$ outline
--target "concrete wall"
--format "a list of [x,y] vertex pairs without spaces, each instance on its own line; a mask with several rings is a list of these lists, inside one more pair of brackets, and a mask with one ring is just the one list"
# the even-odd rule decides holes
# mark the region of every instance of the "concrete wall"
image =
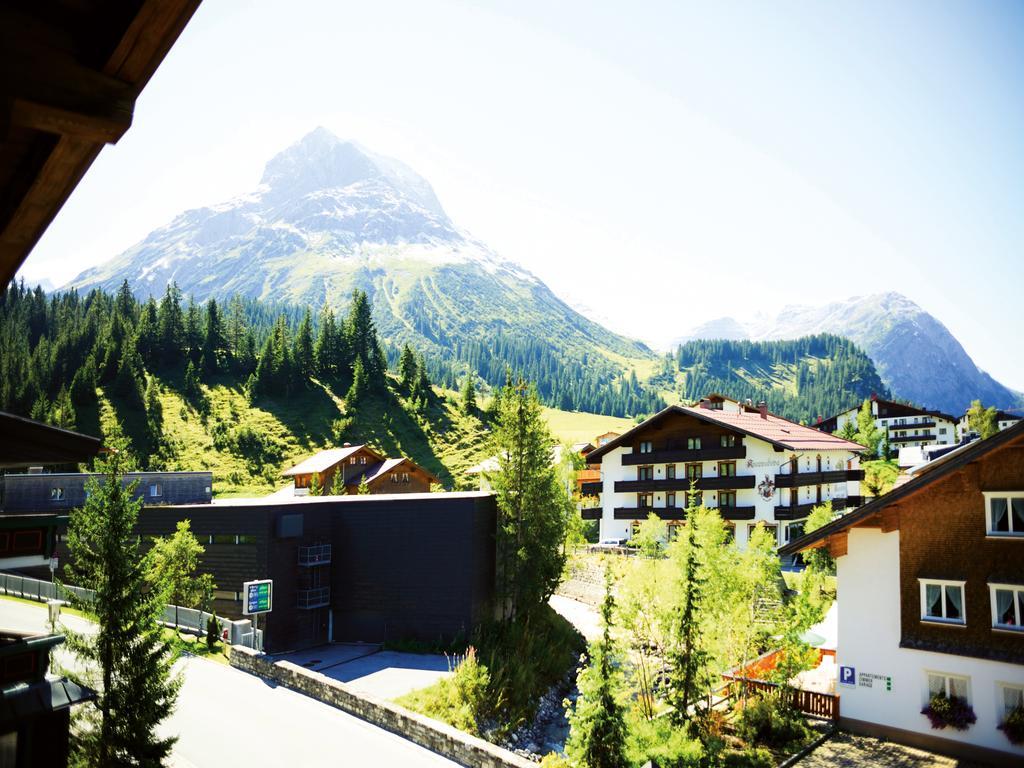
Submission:
[[392,703],[354,692],[342,683],[287,661],[273,662],[265,656],[243,647],[234,647],[231,651],[230,661],[232,666],[273,681],[323,702],[396,734],[462,765],[474,768],[535,768],[536,764],[509,751]]
[[[848,554],[837,560],[839,615],[837,665],[856,669],[857,686],[838,685],[842,718],[855,726],[864,723],[885,727],[890,737],[910,741],[899,733],[917,734],[917,743],[944,751],[954,752],[966,746],[1002,751],[1024,762],[1024,747],[1014,747],[997,727],[1002,718],[997,708],[1000,683],[1024,684],[1024,666],[997,662],[946,653],[937,653],[901,648],[900,532],[882,533],[877,529],[854,528],[849,531]],[[928,702],[928,671],[969,677],[969,699],[978,720],[967,731],[933,730],[928,719],[919,712]],[[880,675],[866,686],[867,676]],[[891,690],[887,690],[885,677],[891,678]],[[949,633],[963,630],[950,626]]]

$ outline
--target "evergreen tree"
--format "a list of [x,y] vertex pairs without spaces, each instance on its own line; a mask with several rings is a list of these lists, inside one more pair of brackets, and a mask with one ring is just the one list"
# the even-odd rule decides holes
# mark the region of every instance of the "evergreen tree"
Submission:
[[605,568],[605,594],[601,609],[602,633],[601,638],[591,644],[589,664],[578,674],[578,688],[580,693],[569,715],[570,734],[565,746],[566,755],[576,764],[590,768],[626,768],[629,764],[626,752],[627,731],[624,706],[619,701],[621,656],[611,635],[614,607],[611,568]]
[[206,321],[202,349],[202,363],[205,370],[210,374],[220,370],[227,347],[220,311],[215,298],[210,298],[206,306]]
[[356,407],[368,392],[370,387],[369,378],[361,358],[356,358],[353,368],[353,372],[352,383],[346,395],[346,410]]
[[400,385],[403,391],[408,393],[412,391],[418,371],[417,360],[414,352],[410,344],[404,344],[400,355],[398,369],[400,381]]
[[516,386],[503,388],[499,393],[498,417],[492,433],[492,447],[500,468],[491,481],[497,498],[499,520],[497,534],[497,597],[503,619],[527,616],[546,604],[560,579],[565,560],[563,545],[568,515],[575,511],[552,463],[553,441],[542,416],[540,403],[535,389],[521,380]]
[[121,359],[118,365],[116,378],[114,384],[114,390],[126,400],[130,405],[141,405],[143,401],[143,393],[141,387],[143,375],[141,359],[132,345],[126,344],[123,348]]
[[204,333],[200,309],[190,295],[185,315],[184,343],[186,350],[186,359],[198,366],[201,365],[202,350]]
[[876,426],[875,419],[872,413],[871,403],[870,399],[865,399],[857,416],[858,433],[856,441],[867,448],[867,452],[873,457],[878,457],[880,444],[884,435],[883,431]]
[[65,629],[67,645],[78,661],[67,672],[75,682],[98,691],[94,709],[84,711],[72,734],[72,747],[77,764],[109,768],[128,766],[160,766],[168,756],[176,738],[157,736],[158,725],[173,711],[181,681],[172,676],[173,655],[169,643],[162,638],[159,621],[167,591],[164,584],[147,584],[147,570],[134,529],[142,502],[133,498],[135,483],[124,486],[122,472],[123,451],[116,451],[101,467],[104,478],[90,480],[85,505],[72,511],[68,528],[69,563],[66,568],[73,584],[96,591],[92,602],[69,593],[71,605],[95,618],[98,632],[84,634]]
[[341,333],[338,328],[333,311],[329,308],[325,308],[321,317],[319,330],[314,349],[315,369],[320,378],[327,382],[336,381],[342,372],[343,364],[343,356],[341,346]]
[[842,428],[835,433],[838,436],[849,441],[855,442],[857,438],[857,427],[855,421],[852,419],[848,419],[844,424]]
[[312,475],[308,488],[308,495],[311,496],[318,497],[323,495],[323,488],[319,473],[315,472]]
[[699,559],[701,547],[697,537],[696,523],[699,511],[696,486],[693,481],[689,495],[690,503],[687,509],[685,545],[673,547],[673,557],[680,570],[681,599],[676,606],[671,627],[672,635],[667,655],[669,667],[666,699],[673,707],[673,719],[680,724],[690,721],[689,707],[698,701],[706,687],[701,677],[706,655],[701,631],[702,589],[704,581],[701,572]]
[[68,388],[62,386],[52,406],[49,422],[64,429],[74,430],[76,425],[76,414]]
[[365,475],[360,479],[357,489],[357,495],[369,495],[371,491],[370,487]]
[[159,440],[162,435],[163,415],[161,402],[159,398],[159,388],[154,377],[149,377],[147,381],[144,398],[147,428],[150,434],[151,440]]
[[375,325],[372,318],[369,298],[365,292],[355,288],[352,295],[352,300],[346,322],[346,334],[348,349],[354,364],[356,360],[361,360],[370,386],[377,388],[383,387],[386,370],[386,361],[378,340]]
[[328,494],[333,496],[344,495],[347,493],[344,482],[343,475],[343,469],[339,468],[332,474],[330,486]]
[[461,393],[461,407],[463,412],[467,414],[474,412],[477,406],[476,401],[476,392],[472,375],[467,375],[464,382]]
[[308,381],[314,374],[316,370],[312,329],[311,311],[307,308],[299,327],[295,340],[294,357],[297,375],[303,381]]
[[179,626],[179,606],[203,610],[209,605],[215,586],[210,573],[199,573],[200,559],[206,550],[191,531],[189,519],[177,522],[175,533],[168,537],[157,537],[147,557],[148,577],[153,586],[164,588],[175,609],[175,627]]
[[212,613],[207,620],[206,631],[206,643],[209,650],[212,651],[220,637],[220,627],[215,613]]
[[158,323],[159,329],[158,342],[161,362],[167,366],[176,366],[183,358],[183,348],[185,337],[184,317],[181,307],[181,293],[174,282],[170,282],[160,303],[158,311]]

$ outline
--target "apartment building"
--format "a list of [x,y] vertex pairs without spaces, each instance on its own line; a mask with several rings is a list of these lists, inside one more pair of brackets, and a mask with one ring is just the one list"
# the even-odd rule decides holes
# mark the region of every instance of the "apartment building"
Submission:
[[[1018,413],[1012,413],[999,410],[996,414],[996,422],[998,430],[1002,431],[1024,420],[1024,416]],[[961,441],[974,439],[980,436],[970,427],[967,412],[958,420],[957,427],[958,436]]]
[[807,516],[815,505],[829,500],[836,511],[853,509],[861,504],[859,456],[864,447],[768,413],[765,403],[754,407],[715,394],[692,406],[670,406],[629,431],[598,447],[586,457],[589,465],[600,470],[600,479],[583,485],[583,492],[600,496],[600,506],[582,510],[585,519],[600,519],[600,539],[627,539],[637,524],[653,512],[674,527],[684,521],[692,482],[696,484],[697,501],[716,509],[732,527],[736,544],[744,548],[755,525],[762,524],[772,531],[779,543],[800,537]]
[[[956,419],[950,415],[872,396],[870,401],[876,427],[885,431],[891,451],[895,453],[899,448],[940,444],[954,444],[958,441]],[[858,404],[830,418],[819,420],[815,427],[821,431],[831,434],[840,431],[849,423],[857,427],[857,417],[861,408]]]

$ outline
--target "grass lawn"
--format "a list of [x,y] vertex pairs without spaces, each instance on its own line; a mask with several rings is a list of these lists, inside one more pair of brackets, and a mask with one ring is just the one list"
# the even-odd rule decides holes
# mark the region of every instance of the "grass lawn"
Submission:
[[636,425],[632,419],[600,415],[584,412],[572,412],[544,407],[543,415],[552,433],[559,441],[571,444],[575,443],[592,441],[598,435],[611,431],[622,433]]
[[189,655],[205,659],[228,666],[230,665],[224,644],[217,640],[212,650],[208,647],[204,637],[199,637],[189,633],[178,632],[168,626],[161,631],[164,638],[170,640],[176,652],[180,655]]
[[[46,609],[46,603],[35,600],[9,595],[0,595],[0,599],[31,605]],[[70,614],[91,621],[92,617],[83,612],[65,605],[61,607],[61,615]]]

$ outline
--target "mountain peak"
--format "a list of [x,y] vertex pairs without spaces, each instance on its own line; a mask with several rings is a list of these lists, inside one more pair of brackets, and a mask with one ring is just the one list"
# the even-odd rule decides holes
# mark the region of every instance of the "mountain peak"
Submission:
[[365,182],[371,182],[384,185],[448,223],[448,219],[429,182],[410,168],[397,160],[372,153],[353,142],[343,140],[324,127],[319,126],[270,159],[265,167],[261,183],[273,197],[297,198],[310,193],[333,189],[341,189]]

